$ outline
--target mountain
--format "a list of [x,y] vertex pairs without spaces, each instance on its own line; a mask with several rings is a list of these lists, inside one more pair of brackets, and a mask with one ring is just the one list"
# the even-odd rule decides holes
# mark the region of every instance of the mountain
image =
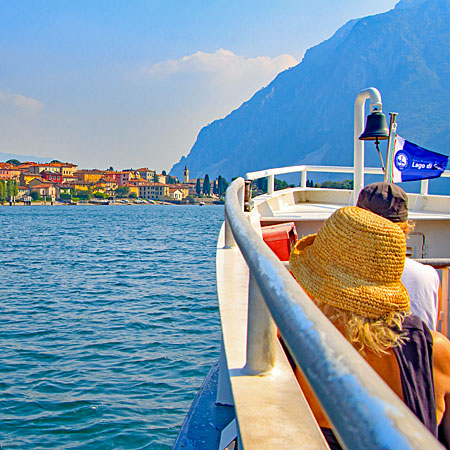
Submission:
[[[386,114],[391,111],[398,112],[398,133],[403,137],[433,151],[449,155],[450,122],[447,116],[450,99],[450,0],[401,0],[392,11],[349,21],[329,39],[308,50],[298,65],[281,73],[266,87],[257,92],[253,97],[223,119],[215,121],[201,130],[189,154],[172,167],[171,174],[181,177],[184,166],[188,166],[192,178],[203,176],[207,172],[211,178],[221,175],[227,178],[270,167],[300,164],[353,165],[353,114],[355,97],[361,89],[372,86],[380,90],[383,101],[383,110]],[[379,158],[374,146],[366,143],[366,166],[380,166]]]
[[52,160],[49,158],[40,157],[29,155],[21,155],[9,153],[4,153],[0,152],[0,162],[4,162],[10,159],[16,159],[22,162],[28,161],[33,162],[40,162],[44,163],[49,162]]

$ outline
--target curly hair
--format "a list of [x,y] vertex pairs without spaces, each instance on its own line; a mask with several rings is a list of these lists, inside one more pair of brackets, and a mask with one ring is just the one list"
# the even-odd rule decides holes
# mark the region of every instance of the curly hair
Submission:
[[343,324],[346,338],[360,353],[364,354],[366,348],[379,355],[386,354],[388,349],[401,345],[408,339],[402,329],[403,322],[406,316],[410,314],[409,312],[391,312],[378,319],[372,319],[364,317],[353,312],[340,309],[313,298],[314,302],[333,324],[339,323]]

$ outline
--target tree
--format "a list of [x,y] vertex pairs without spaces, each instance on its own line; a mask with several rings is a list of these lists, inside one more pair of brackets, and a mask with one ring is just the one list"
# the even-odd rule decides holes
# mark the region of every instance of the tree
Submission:
[[76,190],[75,192],[75,196],[80,199],[85,200],[90,200],[92,197],[92,192],[89,190]]
[[118,187],[115,192],[116,192],[116,196],[120,198],[127,197],[128,197],[129,193],[129,187],[125,186],[120,186],[122,187]]
[[60,199],[63,200],[68,201],[72,200],[72,197],[70,193],[61,193],[60,195]]
[[288,187],[288,183],[286,181],[275,178],[274,181],[274,189],[276,190],[280,190],[284,189]]
[[42,198],[40,196],[39,192],[35,191],[32,191],[30,195],[32,199],[36,201],[37,200],[41,200]]
[[202,189],[201,187],[201,183],[199,178],[197,178],[196,186],[195,189],[198,197],[200,197]]
[[13,184],[13,180],[7,180],[6,187],[6,196],[7,200],[11,200],[13,195],[14,188]]
[[162,173],[162,175],[166,176],[167,174],[165,170],[163,170]]
[[15,159],[10,159],[5,162],[11,164],[12,164],[16,166],[20,165],[21,163],[19,160]]
[[18,195],[19,190],[18,188],[18,184],[17,180],[13,180],[13,194],[16,198]]
[[129,194],[129,198],[136,199],[138,197],[136,193],[137,192],[130,192]]
[[254,182],[256,186],[260,191],[267,192],[267,187],[268,181],[267,177],[263,178],[260,178],[256,180]]
[[204,179],[202,192],[203,192],[204,195],[208,195],[209,196],[211,192],[211,187],[210,180],[208,174],[206,174]]
[[5,201],[6,197],[6,184],[4,180],[1,180],[0,183],[0,202],[2,203]]
[[55,159],[51,161],[51,164],[56,163],[61,163],[61,161]]
[[218,180],[218,193],[219,197],[223,197],[229,184],[224,177],[223,177],[219,175]]

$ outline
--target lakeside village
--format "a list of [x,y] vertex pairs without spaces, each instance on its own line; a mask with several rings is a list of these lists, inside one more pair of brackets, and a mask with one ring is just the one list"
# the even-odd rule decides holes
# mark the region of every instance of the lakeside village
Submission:
[[17,160],[0,161],[0,203],[12,205],[22,203],[29,205],[34,203],[63,204],[89,203],[94,204],[125,203],[161,203],[190,204],[223,203],[224,194],[229,183],[221,176],[211,182],[207,173],[204,178],[189,180],[189,170],[185,166],[182,183],[175,177],[169,175],[163,170],[161,174],[147,168],[131,169],[116,171],[112,167],[108,170],[88,169],[79,170],[76,164],[66,163],[55,160],[49,163],[21,162]]

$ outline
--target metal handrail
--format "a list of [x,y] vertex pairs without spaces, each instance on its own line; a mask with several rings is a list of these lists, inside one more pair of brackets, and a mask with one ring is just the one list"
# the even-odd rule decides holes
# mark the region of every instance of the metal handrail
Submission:
[[[242,207],[244,180],[238,177],[227,190],[225,208],[226,224],[231,230],[236,244],[239,248],[274,320],[295,361],[302,370],[330,420],[342,444],[349,449],[381,448],[386,449],[433,449],[442,448],[438,442],[406,406],[377,375],[364,360],[314,304],[274,254],[265,244],[250,224]],[[247,354],[262,354],[262,352],[247,350]],[[257,346],[258,342],[250,338],[247,342]],[[268,343],[261,342],[262,347]]]
[[[354,174],[354,167],[346,166],[331,166],[309,165],[297,165],[270,169],[252,172],[248,172],[245,179],[253,181],[258,179],[268,177],[268,193],[271,194],[274,190],[274,176],[277,175],[300,172],[301,174],[300,186],[305,189],[306,185],[308,172],[333,173],[350,173]],[[372,174],[383,175],[384,173],[381,168],[366,167],[364,170],[364,174]],[[422,180],[420,194],[423,195],[428,195],[428,180]],[[446,170],[441,175],[441,177],[450,177],[450,170]]]

